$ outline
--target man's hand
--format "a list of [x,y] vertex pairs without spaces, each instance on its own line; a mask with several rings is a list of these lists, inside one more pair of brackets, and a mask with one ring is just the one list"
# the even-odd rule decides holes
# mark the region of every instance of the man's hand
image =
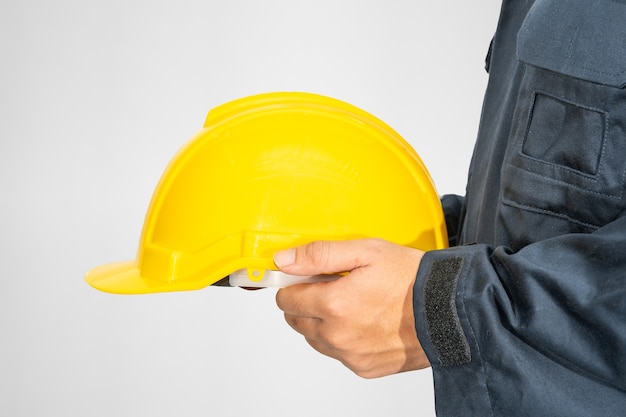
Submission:
[[320,353],[336,359],[361,377],[374,378],[405,371],[424,368],[430,365],[417,338],[414,322],[412,291],[416,273],[424,252],[375,239],[346,241],[320,241],[277,253],[274,258],[276,264],[283,272],[296,275],[307,275],[347,273],[335,281],[296,285],[279,290],[276,297],[277,303],[290,326],[303,335],[309,344]]

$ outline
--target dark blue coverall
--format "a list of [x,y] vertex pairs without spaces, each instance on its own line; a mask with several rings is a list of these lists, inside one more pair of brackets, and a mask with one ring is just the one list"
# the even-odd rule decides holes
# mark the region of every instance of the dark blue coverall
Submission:
[[465,197],[447,195],[442,198],[452,248],[427,253],[421,263],[414,289],[415,322],[419,338],[433,368],[437,416],[493,416],[602,417],[626,416],[626,0],[504,0],[498,25],[487,60],[489,76],[479,131],[470,169]]

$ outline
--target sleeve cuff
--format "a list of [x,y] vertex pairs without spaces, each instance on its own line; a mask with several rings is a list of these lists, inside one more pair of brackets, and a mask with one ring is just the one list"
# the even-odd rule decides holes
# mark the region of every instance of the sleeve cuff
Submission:
[[414,287],[414,310],[417,335],[423,349],[431,364],[435,388],[435,401],[438,416],[479,415],[491,415],[491,409],[485,374],[480,357],[480,351],[473,333],[472,328],[464,309],[463,296],[467,281],[471,279],[471,270],[474,256],[481,251],[480,245],[472,245],[427,252],[422,259]]

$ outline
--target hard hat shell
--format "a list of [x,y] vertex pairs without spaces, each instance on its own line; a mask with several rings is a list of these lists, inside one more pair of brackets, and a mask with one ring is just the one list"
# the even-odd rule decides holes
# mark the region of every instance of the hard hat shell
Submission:
[[264,271],[277,269],[272,259],[276,251],[316,240],[337,240],[373,237],[424,250],[443,248],[448,244],[441,204],[430,176],[415,150],[391,128],[371,114],[339,100],[307,93],[269,93],[239,99],[220,106],[209,112],[203,127],[171,160],[155,190],[146,216],[136,260],[105,265],[95,268],[86,275],[86,281],[99,290],[127,294],[199,289],[213,284],[237,270],[247,269],[251,279],[260,279]]

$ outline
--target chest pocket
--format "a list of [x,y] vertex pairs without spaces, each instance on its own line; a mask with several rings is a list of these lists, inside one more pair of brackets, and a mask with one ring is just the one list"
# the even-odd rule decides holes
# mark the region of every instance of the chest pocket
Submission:
[[578,231],[592,231],[616,218],[624,209],[624,176],[626,169],[626,2],[605,0],[573,0],[562,2],[538,0],[530,10],[518,35],[517,56],[524,73],[519,93],[511,132],[512,136],[503,167],[502,202],[510,210],[524,211],[561,220],[559,233]]

